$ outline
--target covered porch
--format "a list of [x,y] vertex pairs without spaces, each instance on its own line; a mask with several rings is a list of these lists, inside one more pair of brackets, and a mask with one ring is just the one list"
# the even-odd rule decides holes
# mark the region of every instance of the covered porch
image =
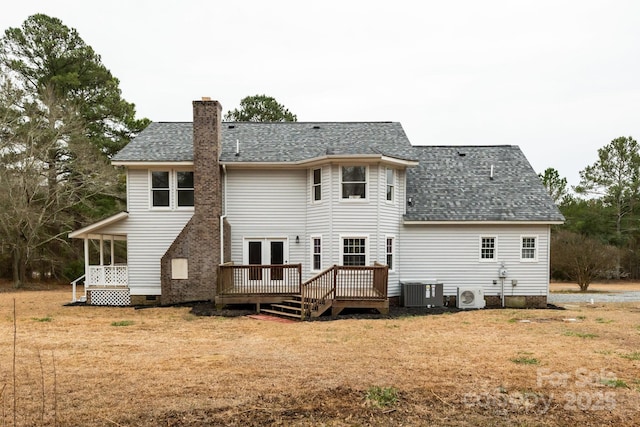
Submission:
[[[83,239],[84,245],[84,274],[71,282],[72,288],[72,302],[86,302],[93,305],[102,305],[121,306],[130,305],[130,296],[128,278],[127,253],[127,235],[122,233],[109,232],[109,226],[126,218],[129,213],[123,212],[99,222],[70,233],[69,238]],[[80,293],[79,289],[79,283],[84,283]]]
[[[388,266],[379,264],[372,266],[333,266],[303,282],[301,264],[279,265],[236,265],[228,263],[219,266],[217,291],[215,299],[216,306],[220,307],[226,304],[256,304],[257,311],[263,311],[302,319],[318,317],[331,308],[332,316],[337,316],[344,308],[373,308],[386,315],[389,307],[387,294],[388,280]],[[263,304],[270,304],[272,309],[260,309]]]

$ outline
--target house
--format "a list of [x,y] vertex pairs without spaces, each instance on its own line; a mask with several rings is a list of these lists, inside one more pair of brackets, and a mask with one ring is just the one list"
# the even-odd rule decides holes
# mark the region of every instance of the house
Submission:
[[[278,303],[305,288],[316,305],[337,305],[335,284],[341,281],[352,297],[345,306],[388,308],[388,300],[398,301],[405,283],[441,284],[445,298],[453,302],[464,287],[478,288],[489,306],[545,307],[549,286],[549,247],[551,226],[564,220],[518,146],[412,146],[398,122],[337,122],[222,123],[220,103],[205,99],[193,102],[193,123],[152,123],[112,159],[113,164],[127,169],[127,211],[70,233],[71,238],[85,239],[86,291],[90,303],[110,305],[167,304],[213,299],[218,303]],[[126,249],[126,263],[118,263],[116,254]]]

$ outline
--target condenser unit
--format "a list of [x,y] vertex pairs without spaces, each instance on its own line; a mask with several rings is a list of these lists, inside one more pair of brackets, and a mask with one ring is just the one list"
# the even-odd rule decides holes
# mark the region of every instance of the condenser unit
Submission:
[[482,288],[478,287],[458,287],[457,297],[456,299],[457,307],[463,309],[477,309],[486,307],[486,302],[484,298],[484,294]]
[[402,284],[402,302],[404,307],[439,307],[444,305],[443,292],[443,284],[435,282],[406,282]]

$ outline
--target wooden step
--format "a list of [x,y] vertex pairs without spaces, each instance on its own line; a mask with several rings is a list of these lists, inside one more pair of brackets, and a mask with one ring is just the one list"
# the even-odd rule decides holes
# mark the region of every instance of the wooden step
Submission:
[[303,310],[302,309],[299,305],[298,307],[290,305],[278,304],[271,304],[271,307],[274,308],[279,308],[285,310],[289,310],[301,312]]
[[273,314],[278,316],[282,316],[294,318],[299,319],[301,318],[301,315],[277,310],[265,309],[261,309],[261,313],[266,313]]

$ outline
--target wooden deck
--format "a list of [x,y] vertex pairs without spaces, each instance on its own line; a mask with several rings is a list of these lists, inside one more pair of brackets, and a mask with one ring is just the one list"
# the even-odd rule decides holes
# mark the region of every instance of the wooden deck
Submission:
[[331,307],[333,317],[338,315],[344,308],[373,308],[384,314],[388,313],[387,283],[388,277],[388,267],[383,265],[367,266],[333,266],[303,283],[301,279],[301,265],[242,265],[224,264],[219,267],[218,282],[218,290],[215,300],[216,306],[220,307],[227,304],[255,304],[258,312],[261,304],[275,304],[281,307],[289,306],[288,315],[303,318],[318,317]]

